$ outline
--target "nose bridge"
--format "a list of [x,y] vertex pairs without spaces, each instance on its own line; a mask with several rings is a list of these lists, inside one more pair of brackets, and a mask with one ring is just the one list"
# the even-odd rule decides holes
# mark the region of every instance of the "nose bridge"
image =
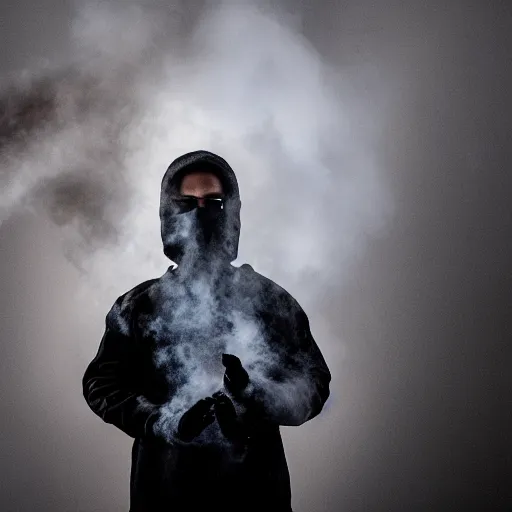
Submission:
[[205,207],[205,199],[203,197],[199,197],[197,198],[198,206],[201,207]]

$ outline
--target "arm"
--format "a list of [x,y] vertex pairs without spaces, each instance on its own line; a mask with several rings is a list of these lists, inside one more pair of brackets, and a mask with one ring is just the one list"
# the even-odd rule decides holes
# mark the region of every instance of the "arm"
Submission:
[[152,403],[140,392],[140,385],[137,375],[141,372],[137,367],[138,356],[135,340],[131,337],[130,318],[121,308],[122,302],[121,296],[106,316],[106,327],[97,354],[88,366],[82,380],[84,397],[92,411],[100,417],[107,423],[112,424],[132,438],[153,436],[152,426],[159,414],[159,406]]
[[287,328],[288,332],[279,331],[275,333],[274,343],[282,345],[282,358],[274,364],[269,373],[269,379],[265,382],[255,383],[254,393],[258,400],[263,406],[266,416],[270,421],[285,426],[298,426],[315,417],[320,413],[330,394],[331,375],[319,348],[311,333],[308,319],[303,310],[299,309],[295,316],[295,321]]
[[[249,369],[248,375],[235,356],[232,368],[227,368],[225,382],[228,388],[235,388],[235,393],[230,390],[234,397],[247,407],[246,419],[251,423],[256,424],[260,422],[289,426],[298,426],[313,418],[319,414],[328,398],[330,393],[329,387],[331,375],[323,357],[311,333],[307,316],[299,306],[291,319],[277,319],[270,316],[263,318],[264,324],[271,325],[270,332],[271,347],[277,354],[272,354],[272,363],[265,363],[265,371],[256,371]],[[236,387],[238,383],[243,390],[238,398],[236,395]],[[230,384],[230,373],[234,382]]]

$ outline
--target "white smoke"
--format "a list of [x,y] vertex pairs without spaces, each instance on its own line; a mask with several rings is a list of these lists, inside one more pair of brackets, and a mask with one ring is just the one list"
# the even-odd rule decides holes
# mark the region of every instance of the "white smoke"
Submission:
[[[116,297],[138,283],[161,274],[169,264],[162,251],[159,217],[160,182],[169,163],[182,153],[207,148],[228,160],[238,176],[242,202],[239,262],[249,261],[255,269],[314,303],[326,281],[341,283],[367,237],[379,231],[391,211],[380,160],[362,127],[368,127],[366,111],[360,109],[357,94],[346,85],[351,76],[332,71],[288,19],[250,4],[242,6],[222,3],[204,15],[185,38],[180,31],[180,13],[173,8],[82,2],[72,29],[74,46],[69,62],[29,71],[3,85],[0,101],[5,107],[0,123],[0,222],[23,208],[49,217],[61,234],[63,249],[71,262],[83,271],[84,304]],[[219,357],[209,356],[213,364],[204,366],[205,354],[183,345],[179,354],[186,367],[191,385],[183,388],[169,405],[161,430],[169,432],[185,409],[221,386],[223,369]],[[262,342],[258,325],[238,317],[234,337],[223,340],[226,352],[239,356],[253,380],[272,384],[264,378],[269,364],[275,359]],[[310,391],[300,376],[291,375],[286,390],[273,390],[285,407],[287,400]],[[156,364],[165,365],[170,354],[158,351]],[[164,329],[166,324],[160,315],[153,328]],[[208,314],[208,294],[200,293]],[[95,350],[98,340],[90,339],[90,354]],[[318,278],[313,286],[308,278],[313,272]],[[47,346],[38,345],[38,350],[48,352]],[[330,342],[323,336],[322,349]]]
[[[248,261],[259,271],[285,284],[298,280],[305,271],[318,271],[342,279],[352,258],[363,246],[367,236],[378,232],[390,215],[390,200],[376,154],[357,130],[357,115],[365,115],[351,96],[343,96],[342,81],[350,79],[333,73],[287,17],[249,3],[240,5],[224,2],[204,13],[185,38],[179,36],[179,10],[166,6],[88,2],[81,5],[73,26],[74,60],[64,67],[40,70],[15,93],[5,87],[6,110],[1,149],[2,167],[0,201],[1,221],[22,207],[49,214],[62,233],[63,247],[71,261],[85,272],[84,285],[119,295],[123,286],[161,274],[168,263],[162,252],[158,211],[160,181],[169,162],[182,153],[203,148],[220,154],[232,165],[239,179],[243,206],[239,261]],[[29,102],[35,115],[28,116],[22,106]]]
[[[248,261],[257,271],[299,291],[305,272],[326,276],[306,292],[312,302],[325,282],[344,278],[351,260],[364,245],[366,237],[379,231],[390,213],[388,192],[371,145],[356,128],[362,112],[340,76],[326,65],[288,17],[250,3],[243,5],[226,2],[203,12],[188,34],[179,36],[179,12],[173,7],[89,2],[81,5],[72,28],[75,47],[70,63],[43,69],[5,86],[3,96],[6,107],[0,131],[2,173],[0,177],[0,221],[21,208],[48,215],[62,234],[63,249],[70,260],[83,271],[85,297],[91,301],[91,289],[97,295],[115,297],[142,281],[162,274],[170,262],[163,256],[159,216],[160,182],[169,163],[183,153],[203,148],[219,154],[231,164],[239,180],[242,203],[242,225],[239,262]],[[254,380],[265,380],[265,372],[275,356],[265,351],[258,328],[246,319],[233,319],[237,326],[232,343],[224,339],[224,349],[236,353],[251,370]],[[212,374],[204,371],[204,353],[189,357],[186,350],[182,355],[195,384],[176,397],[175,411],[212,392]],[[201,298],[205,322],[215,314],[208,290],[194,291]],[[296,379],[284,398],[303,388],[301,378]],[[220,380],[222,371],[219,360],[214,372]],[[167,354],[158,353],[159,364],[165,364]],[[182,301],[185,314],[190,312],[190,302]]]
[[[302,328],[294,323],[295,315],[289,302],[276,289],[250,285],[246,275],[235,277],[233,295],[224,293],[226,288],[216,288],[210,270],[206,276],[185,274],[183,281],[171,272],[146,291],[155,309],[151,316],[140,315],[138,324],[144,339],[151,339],[153,364],[165,375],[169,389],[173,390],[168,402],[161,407],[159,420],[153,427],[156,433],[170,442],[175,441],[179,421],[183,414],[198,401],[223,390],[224,368],[221,355],[227,353],[238,357],[250,376],[249,395],[255,392],[260,393],[266,409],[273,417],[299,423],[308,415],[316,389],[310,371],[311,365],[320,363],[309,354],[300,353],[296,359],[288,352],[296,346]],[[271,335],[271,329],[259,319],[262,313],[268,313],[269,303],[275,320],[287,318],[289,322],[279,330],[280,341]],[[225,442],[215,422],[203,432],[196,442]],[[279,369],[282,379],[276,380],[270,377],[274,369]],[[243,415],[244,404],[237,404],[238,412]],[[245,292],[240,297],[236,290],[240,285]],[[224,286],[230,279],[223,279]],[[241,276],[242,284],[236,281]]]

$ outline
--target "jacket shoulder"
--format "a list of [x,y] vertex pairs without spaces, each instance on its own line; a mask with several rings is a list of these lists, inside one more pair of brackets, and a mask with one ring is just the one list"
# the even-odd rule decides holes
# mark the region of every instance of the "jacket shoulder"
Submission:
[[297,300],[284,288],[269,278],[259,273],[249,264],[245,264],[240,267],[244,280],[248,281],[256,291],[257,295],[267,303],[275,311],[281,311],[286,314],[299,312],[305,314]]
[[158,282],[159,278],[153,278],[137,285],[117,298],[106,317],[106,323],[108,327],[117,331],[125,335],[129,335],[132,320],[132,316],[136,305],[139,300],[146,295],[151,286]]

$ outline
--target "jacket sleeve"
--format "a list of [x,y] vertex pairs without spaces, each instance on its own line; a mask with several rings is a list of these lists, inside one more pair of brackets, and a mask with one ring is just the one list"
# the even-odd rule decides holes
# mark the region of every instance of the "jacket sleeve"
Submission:
[[311,333],[308,317],[299,305],[287,322],[274,321],[273,333],[271,337],[273,346],[278,348],[274,351],[278,355],[271,364],[263,378],[257,374],[252,378],[250,371],[251,383],[248,390],[249,400],[258,411],[256,415],[264,418],[265,422],[286,426],[298,426],[315,417],[320,413],[330,394],[331,375],[323,356]]
[[91,410],[107,423],[112,424],[131,437],[148,437],[153,435],[152,427],[159,414],[159,406],[152,403],[141,393],[138,376],[141,370],[137,368],[138,355],[136,343],[132,336],[130,326],[131,322],[130,313],[122,310],[122,297],[120,297],[106,316],[106,327],[97,354],[88,366],[82,380],[84,397]]

